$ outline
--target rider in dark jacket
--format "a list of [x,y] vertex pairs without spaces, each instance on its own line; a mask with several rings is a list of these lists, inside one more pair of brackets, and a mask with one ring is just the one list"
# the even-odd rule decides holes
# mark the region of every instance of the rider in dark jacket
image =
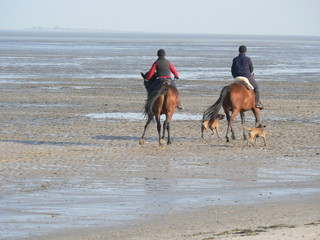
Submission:
[[[171,74],[171,71],[175,77],[175,79],[179,79],[179,75],[172,63],[165,58],[165,50],[161,49],[160,48],[157,52],[158,59],[153,63],[151,68],[148,73],[145,80],[148,81],[153,77],[156,72],[156,79],[151,85],[148,89],[148,95],[150,96],[152,93],[163,81],[170,80],[170,85],[176,88],[176,86],[175,81],[173,81],[170,74]],[[178,109],[183,109],[179,102],[179,104]]]
[[259,99],[259,87],[257,83],[254,78],[253,69],[253,65],[252,61],[250,57],[246,56],[247,49],[246,46],[242,45],[239,48],[239,55],[233,59],[233,61],[231,69],[232,76],[235,78],[239,76],[241,76],[246,77],[254,88],[255,95],[256,99],[256,107],[260,109],[263,109],[263,105],[261,103]]

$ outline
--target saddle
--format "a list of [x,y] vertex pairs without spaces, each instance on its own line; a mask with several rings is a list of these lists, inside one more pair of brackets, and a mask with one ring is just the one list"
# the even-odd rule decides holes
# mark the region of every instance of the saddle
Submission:
[[249,90],[254,90],[254,87],[250,84],[249,80],[245,77],[239,76],[241,77],[236,77],[234,80],[234,82],[242,84]]
[[[159,85],[154,89],[153,94],[157,94],[163,86],[169,86],[171,85],[171,81],[170,80],[172,79],[161,79]],[[165,96],[167,94],[167,90],[169,89],[165,88],[162,92]]]
[[171,85],[171,79],[167,78],[160,80],[160,86],[167,85]]
[[[144,81],[146,89],[148,92],[148,98],[152,98],[153,96],[157,95],[157,94],[163,86],[170,86],[171,84],[171,79],[161,79],[158,85],[154,88],[152,92],[149,91],[149,89],[151,85],[151,84],[147,86],[146,85],[145,81]],[[163,92],[163,94],[167,95],[167,87]]]

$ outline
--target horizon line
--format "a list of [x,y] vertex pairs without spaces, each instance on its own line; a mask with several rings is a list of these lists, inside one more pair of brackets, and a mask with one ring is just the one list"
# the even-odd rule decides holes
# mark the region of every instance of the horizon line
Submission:
[[71,31],[76,32],[109,33],[121,33],[144,34],[148,34],[181,35],[226,35],[249,36],[280,36],[301,37],[320,37],[320,35],[305,34],[301,35],[295,34],[282,34],[260,33],[252,34],[238,33],[194,33],[188,32],[182,33],[178,32],[160,32],[138,31],[122,30],[110,29],[88,28],[72,28],[55,26],[53,27],[47,27],[37,26],[39,27],[17,28],[0,28],[0,31],[29,31],[42,32],[40,31],[46,32],[44,31],[51,32],[62,32]]

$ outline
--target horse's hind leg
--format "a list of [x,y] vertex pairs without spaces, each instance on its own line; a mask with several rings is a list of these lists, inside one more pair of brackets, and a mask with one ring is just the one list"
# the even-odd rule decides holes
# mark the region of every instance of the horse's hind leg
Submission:
[[[244,127],[245,121],[245,116],[244,112],[240,112],[242,127],[243,125]],[[245,128],[243,127],[243,134],[244,140],[247,140],[247,137]]]
[[162,137],[159,142],[159,143],[161,146],[164,145],[165,133],[167,130],[168,134],[168,138],[167,145],[170,145],[171,144],[170,133],[170,121],[169,123],[166,119],[163,124],[163,133]]
[[145,125],[143,133],[141,139],[139,140],[139,144],[142,145],[144,145],[145,140],[144,139],[145,134],[148,127],[148,126],[152,120],[153,119],[148,118],[146,125]]
[[164,123],[163,130],[163,134],[162,138],[164,141],[165,135],[165,131],[169,132],[168,133],[168,138],[167,145],[168,145],[172,144],[170,136],[170,122],[167,122],[167,119]]
[[161,147],[164,143],[162,142],[164,141],[162,136],[161,138],[161,129],[160,116],[157,116],[156,119],[157,124],[157,128],[159,139],[159,144]]
[[165,136],[165,131],[169,132],[168,133],[168,137],[167,144],[168,145],[172,144],[171,140],[170,131],[170,122],[174,113],[174,109],[173,108],[171,112],[170,110],[166,116],[166,119],[164,123],[163,136],[163,140]]
[[229,120],[228,122],[227,130],[226,133],[226,137],[225,135],[226,139],[226,142],[229,142],[229,136],[228,138],[229,128]]
[[229,130],[231,130],[231,136],[232,140],[235,140],[235,136],[234,131],[232,127],[232,123],[233,121],[231,118],[228,122],[228,125],[226,135],[226,142],[230,142],[229,136],[228,136],[229,134]]
[[260,123],[260,113],[258,109],[259,108],[254,108],[252,111],[255,117],[255,122],[256,128]]
[[229,134],[231,122],[231,118],[229,108],[224,106],[224,110],[226,115],[227,122],[228,122],[226,134],[226,142],[229,142],[229,136],[228,136]]
[[164,141],[166,130],[167,132],[167,128],[168,124],[166,119],[163,124],[163,130],[162,137],[160,141],[160,145],[164,145]]
[[238,115],[239,111],[237,110],[233,110],[230,121],[228,127],[228,129],[230,124],[231,136],[232,140],[235,140],[235,135],[234,131],[232,127],[232,124],[237,115]]

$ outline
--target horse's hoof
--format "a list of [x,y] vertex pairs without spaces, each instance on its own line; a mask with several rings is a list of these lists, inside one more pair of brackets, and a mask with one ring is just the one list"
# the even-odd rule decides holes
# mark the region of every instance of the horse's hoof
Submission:
[[168,140],[167,145],[171,145],[172,143],[173,142],[169,141]]
[[144,139],[140,139],[139,141],[139,145],[144,145],[145,141]]
[[165,144],[165,140],[163,139],[162,138],[159,142],[159,145],[162,146]]
[[236,139],[234,135],[231,136],[233,141],[234,140]]

